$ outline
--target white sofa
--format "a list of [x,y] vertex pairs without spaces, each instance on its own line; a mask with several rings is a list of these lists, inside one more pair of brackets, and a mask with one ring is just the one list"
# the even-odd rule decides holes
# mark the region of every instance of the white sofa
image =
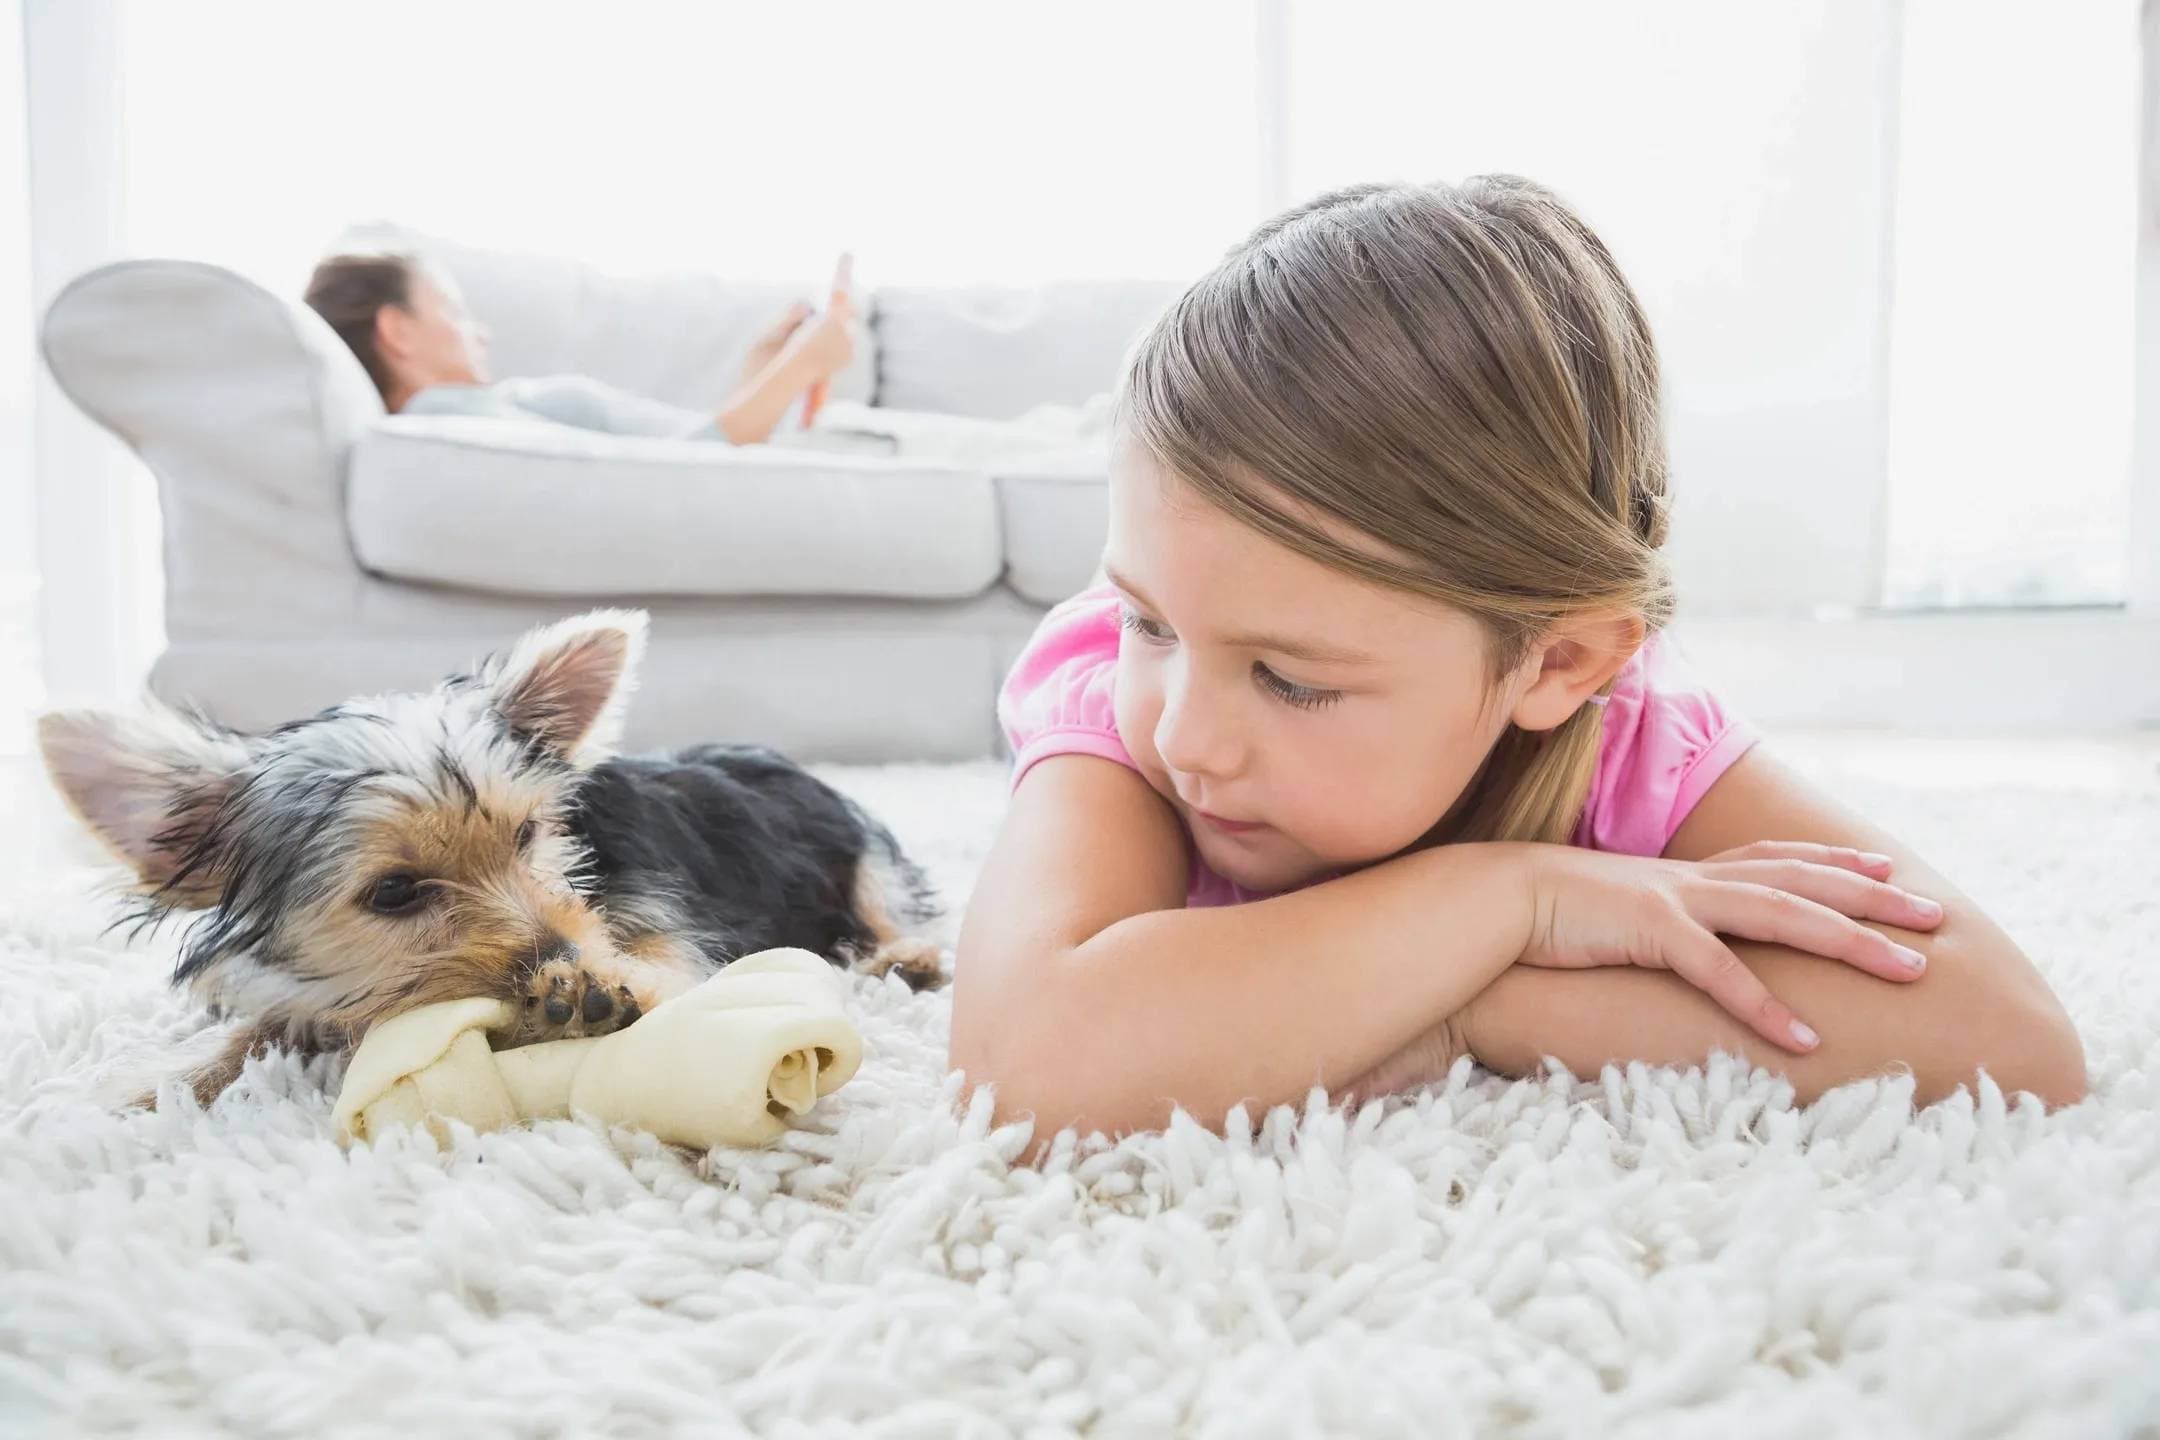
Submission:
[[[57,296],[42,322],[43,353],[64,392],[141,456],[157,478],[164,528],[167,643],[150,684],[244,730],[270,727],[360,692],[427,685],[537,623],[600,603],[637,603],[653,613],[652,642],[626,738],[633,747],[752,738],[808,759],[952,758],[997,753],[994,687],[1043,609],[1089,583],[1104,535],[1100,448],[965,464],[759,446],[637,439],[489,418],[388,416],[357,361],[312,311],[215,265],[138,259],[87,272]],[[481,250],[377,226],[362,238],[415,242],[450,268],[491,338],[497,375],[579,372],[678,404],[710,406],[729,392],[754,334],[798,292],[698,276],[612,278],[573,261]],[[1044,402],[1076,406],[1112,388],[1126,347],[1173,293],[1164,283],[1062,283],[1033,289],[887,288],[859,297],[868,329],[832,396],[897,409],[1008,419]]]

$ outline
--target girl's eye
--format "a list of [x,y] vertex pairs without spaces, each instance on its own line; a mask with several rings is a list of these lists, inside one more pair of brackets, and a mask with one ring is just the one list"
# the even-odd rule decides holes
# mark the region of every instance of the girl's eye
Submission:
[[1173,637],[1155,622],[1144,619],[1132,610],[1120,608],[1120,622],[1124,629],[1152,643],[1166,643]]
[[370,894],[368,904],[377,914],[402,915],[416,909],[425,896],[417,877],[407,874],[392,874],[379,879]]
[[1287,703],[1300,708],[1318,708],[1338,700],[1343,696],[1341,691],[1319,689],[1297,685],[1282,678],[1259,662],[1255,662],[1253,669],[1255,677],[1265,689]]

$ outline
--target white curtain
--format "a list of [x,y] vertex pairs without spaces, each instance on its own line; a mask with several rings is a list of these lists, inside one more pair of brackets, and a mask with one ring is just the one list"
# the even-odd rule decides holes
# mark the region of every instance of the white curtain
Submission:
[[26,713],[43,698],[36,619],[37,554],[31,395],[32,382],[29,195],[28,155],[24,132],[25,84],[21,46],[23,16],[20,0],[0,0],[0,331],[14,342],[0,347],[0,756],[22,749],[27,739]]

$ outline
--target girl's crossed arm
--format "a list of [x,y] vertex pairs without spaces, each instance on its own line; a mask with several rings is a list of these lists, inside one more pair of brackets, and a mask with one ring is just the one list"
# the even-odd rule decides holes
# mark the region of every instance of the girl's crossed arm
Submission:
[[1911,850],[1834,800],[1758,744],[1721,776],[1683,822],[1664,853],[1696,861],[1769,839],[1847,846],[1889,855],[1898,885],[1941,902],[1946,915],[1929,934],[1885,925],[1885,931],[1928,957],[1922,977],[1903,987],[1785,946],[1736,939],[1730,945],[1742,961],[1814,1024],[1822,1044],[1805,1055],[1777,1050],[1676,977],[1643,969],[1566,970],[1510,967],[1447,1026],[1413,1042],[1372,1088],[1376,1093],[1443,1073],[1452,1048],[1465,1046],[1483,1062],[1506,1073],[1527,1073],[1552,1054],[1578,1075],[1595,1073],[1606,1061],[1695,1064],[1718,1047],[1786,1074],[1803,1103],[1844,1080],[1905,1068],[1916,1076],[1916,1103],[1929,1103],[1974,1080],[1983,1066],[2005,1091],[2032,1090],[2051,1106],[2083,1099],[2086,1082],[2082,1045],[2061,1006],[2028,959],[2000,926]]
[[[1804,963],[1840,971],[1828,954],[1883,976],[1903,975],[1891,941],[1846,916],[1892,915],[1924,928],[1908,895],[1851,870],[1772,857],[1713,869],[1582,852],[1519,843],[1435,846],[1262,902],[1184,909],[1189,856],[1177,817],[1135,771],[1091,756],[1065,755],[1038,762],[1021,781],[969,905],[960,939],[950,1058],[975,1083],[996,1082],[997,1119],[1033,1113],[1040,1143],[1067,1124],[1114,1133],[1163,1126],[1174,1103],[1211,1125],[1241,1100],[1264,1107],[1298,1099],[1315,1083],[1335,1090],[1464,1011],[1520,958],[1556,965],[1649,965],[1675,971],[1764,1034],[1785,1037],[1793,1015],[1704,928],[1714,916],[1722,928],[1807,945]],[[1509,1010],[1499,1033],[1535,1036],[1533,1011]]]

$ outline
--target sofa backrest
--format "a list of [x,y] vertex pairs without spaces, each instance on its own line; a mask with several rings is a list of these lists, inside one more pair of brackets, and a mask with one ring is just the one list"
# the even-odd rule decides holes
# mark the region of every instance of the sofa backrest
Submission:
[[1003,419],[1045,402],[1074,405],[1114,388],[1130,345],[1178,292],[1179,286],[1158,281],[1053,282],[1034,287],[882,287],[876,292],[874,318],[881,369],[877,405]]

